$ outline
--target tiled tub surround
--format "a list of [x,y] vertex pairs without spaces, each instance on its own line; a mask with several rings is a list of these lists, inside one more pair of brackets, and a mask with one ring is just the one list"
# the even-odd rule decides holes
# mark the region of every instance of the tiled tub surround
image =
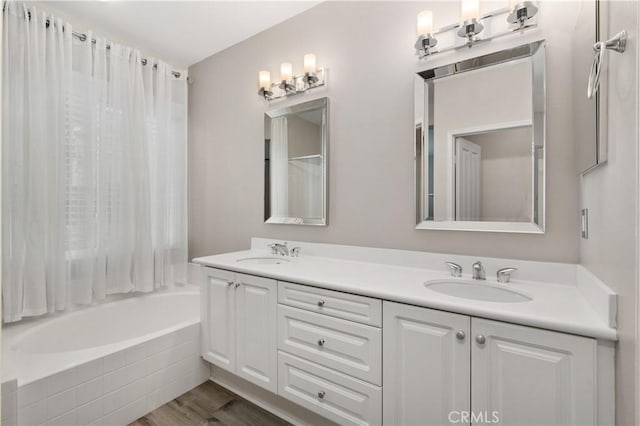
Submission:
[[[59,318],[7,327],[3,333],[3,390],[10,382],[9,377],[17,379],[17,391],[13,400],[7,400],[3,394],[3,424],[34,425],[47,424],[70,425],[120,425],[129,423],[208,379],[210,371],[199,355],[199,292],[181,290],[160,293],[113,302],[60,316]],[[17,414],[13,423],[4,410],[13,403]],[[74,329],[62,334],[69,318],[73,319]]]
[[2,382],[2,414],[0,424],[3,425],[13,425],[17,424],[17,379],[11,379]]

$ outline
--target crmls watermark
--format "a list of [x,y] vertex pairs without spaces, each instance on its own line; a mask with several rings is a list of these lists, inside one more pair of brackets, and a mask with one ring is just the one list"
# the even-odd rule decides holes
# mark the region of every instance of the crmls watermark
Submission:
[[500,417],[498,411],[490,411],[492,412],[484,411],[475,412],[463,411],[451,411],[448,415],[448,419],[450,423],[455,424],[496,424],[500,422]]

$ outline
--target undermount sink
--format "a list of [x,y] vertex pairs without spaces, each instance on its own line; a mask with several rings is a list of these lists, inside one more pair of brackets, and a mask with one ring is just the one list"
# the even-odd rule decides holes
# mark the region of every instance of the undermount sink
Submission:
[[283,257],[249,257],[245,258],[237,259],[237,262],[250,264],[257,265],[265,265],[278,264],[287,263],[291,261]]
[[469,299],[501,303],[514,303],[525,302],[533,300],[528,296],[500,285],[493,285],[476,281],[450,279],[452,280],[441,280],[429,281],[424,284],[429,290],[455,297]]

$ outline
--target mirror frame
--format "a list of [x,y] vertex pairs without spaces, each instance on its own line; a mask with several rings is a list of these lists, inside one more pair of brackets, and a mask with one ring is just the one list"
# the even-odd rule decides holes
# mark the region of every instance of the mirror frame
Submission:
[[[264,223],[271,224],[299,225],[314,226],[328,226],[328,201],[329,197],[328,190],[328,156],[329,134],[329,125],[328,121],[329,113],[329,100],[327,96],[313,100],[304,102],[273,110],[268,111],[264,114],[264,118],[274,118],[291,114],[320,109],[322,110],[322,144],[321,153],[323,161],[322,164],[322,200],[323,206],[322,211],[323,217],[318,219],[312,218],[275,218],[271,216],[269,199],[270,189],[270,175],[267,174],[266,164],[263,162],[265,183],[264,186]],[[302,219],[302,222],[297,223],[290,220],[293,219]],[[263,136],[263,138],[266,150],[268,140]]]
[[[511,233],[543,234],[545,230],[546,216],[546,112],[545,40],[539,40],[534,42],[417,72],[414,81],[415,92],[414,99],[415,116],[414,131],[414,153],[416,229],[469,231]],[[541,207],[537,222],[477,221],[463,221],[447,220],[443,221],[425,220],[425,187],[427,183],[423,176],[426,169],[424,153],[426,131],[422,131],[428,126],[427,108],[428,102],[425,83],[432,80],[527,57],[532,57],[532,79],[542,70],[542,81],[538,84],[532,84],[532,103],[541,98],[545,109],[545,115],[541,118],[531,117],[532,129],[532,134],[541,134],[543,151],[542,159],[543,173],[542,187],[538,189],[538,201]],[[533,217],[537,216],[534,210]]]
[[[604,67],[600,80],[600,86],[595,96],[596,107],[595,116],[596,121],[595,144],[595,162],[580,171],[581,176],[587,174],[602,165],[607,163],[608,159],[608,95],[609,91],[608,76],[608,68]],[[600,40],[607,40],[609,33],[608,23],[609,15],[609,8],[608,1],[595,0],[595,12],[596,20],[595,25],[594,44]]]

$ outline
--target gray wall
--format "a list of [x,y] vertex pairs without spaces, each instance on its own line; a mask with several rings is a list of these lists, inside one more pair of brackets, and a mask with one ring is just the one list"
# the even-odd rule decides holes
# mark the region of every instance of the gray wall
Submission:
[[[191,257],[213,254],[248,248],[250,236],[441,252],[571,262],[577,262],[579,257],[578,226],[579,182],[575,169],[570,121],[570,62],[566,40],[575,23],[566,3],[546,3],[541,12],[541,27],[555,28],[544,35],[548,42],[547,68],[557,71],[548,73],[548,158],[547,231],[545,235],[526,235],[415,230],[413,143],[413,73],[428,66],[415,58],[413,49],[416,13],[428,6],[423,2],[326,2],[191,67],[189,149],[190,162],[189,247]],[[265,110],[325,95],[330,97],[329,184],[329,226],[325,228],[263,224],[263,115]],[[258,70],[270,69],[275,80],[280,62],[293,61],[296,74],[301,71],[303,54],[311,52],[317,55],[318,65],[329,67],[329,87],[282,102],[265,103],[257,97]],[[436,26],[443,26],[457,19],[459,4],[436,2],[429,5],[436,11]],[[450,61],[496,47],[501,40],[443,55],[441,61]],[[506,37],[505,43],[520,43],[541,35],[534,30],[522,36]],[[479,101],[477,108],[487,107]],[[427,63],[436,64],[435,57]]]
[[529,126],[511,129],[503,129],[499,131],[465,136],[468,141],[478,144],[482,150],[482,220],[504,220],[526,222],[532,222],[532,199],[533,193],[532,186],[533,172],[532,149],[532,128]]
[[609,29],[611,36],[623,28],[629,31],[630,41],[624,54],[610,54],[609,71],[609,158],[607,163],[585,176],[582,183],[582,205],[589,209],[589,240],[581,240],[581,262],[598,276],[619,294],[619,342],[616,363],[617,425],[640,425],[636,410],[638,400],[637,383],[638,378],[637,363],[637,351],[638,253],[636,247],[638,212],[637,208],[638,196],[637,166],[638,162],[638,70],[637,66],[638,2],[610,2]]
[[288,137],[288,157],[291,158],[310,155],[321,154],[322,150],[321,126],[310,122],[294,115],[287,117]]

